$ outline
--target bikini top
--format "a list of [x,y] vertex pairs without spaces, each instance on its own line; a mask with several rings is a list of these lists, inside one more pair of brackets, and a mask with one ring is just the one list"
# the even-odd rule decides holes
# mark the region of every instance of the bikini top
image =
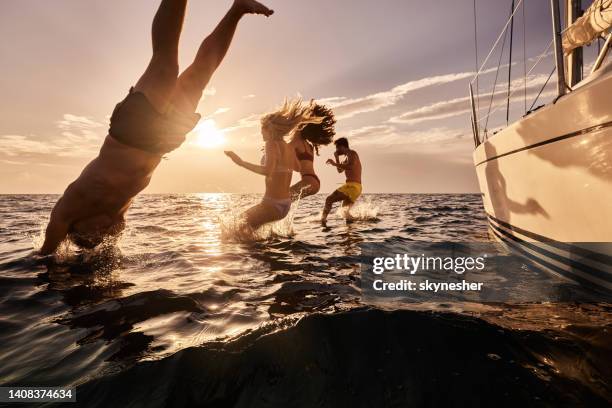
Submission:
[[305,151],[304,152],[300,152],[299,153],[297,149],[295,149],[298,160],[303,161],[309,161],[313,162],[314,160],[314,153],[310,153],[309,154],[308,149],[306,144],[304,144]]

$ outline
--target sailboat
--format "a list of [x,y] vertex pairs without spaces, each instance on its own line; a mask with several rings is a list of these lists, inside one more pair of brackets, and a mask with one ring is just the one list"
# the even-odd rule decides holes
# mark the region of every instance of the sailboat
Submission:
[[[529,111],[519,119],[492,135],[482,129],[483,119],[474,89],[479,75],[483,75],[485,61],[470,84],[471,118],[475,147],[473,158],[491,235],[511,249],[547,271],[608,293],[612,292],[612,58],[607,58],[612,46],[612,0],[596,0],[583,12],[579,0],[551,1],[552,33],[551,43],[554,60],[556,81],[556,95],[550,103]],[[595,41],[602,46],[587,75],[581,76],[585,66],[582,60],[582,48]],[[512,12],[504,30],[511,30],[519,4],[513,7]],[[566,22],[563,29],[561,19],[562,6]]]

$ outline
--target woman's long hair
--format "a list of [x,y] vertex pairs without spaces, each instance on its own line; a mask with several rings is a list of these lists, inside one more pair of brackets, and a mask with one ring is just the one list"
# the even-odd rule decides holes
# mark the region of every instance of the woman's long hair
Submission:
[[317,117],[321,117],[324,119],[319,123],[309,123],[299,130],[301,137],[312,145],[314,151],[319,155],[319,146],[323,146],[328,145],[332,142],[335,135],[335,127],[336,121],[335,116],[331,108],[311,101],[313,108],[313,112]]
[[261,119],[262,126],[267,125],[275,139],[280,139],[285,137],[295,130],[302,130],[305,126],[313,124],[321,124],[325,118],[315,113],[315,106],[313,103],[305,104],[301,98],[297,98],[290,100],[285,100],[284,104],[276,111],[265,115]]

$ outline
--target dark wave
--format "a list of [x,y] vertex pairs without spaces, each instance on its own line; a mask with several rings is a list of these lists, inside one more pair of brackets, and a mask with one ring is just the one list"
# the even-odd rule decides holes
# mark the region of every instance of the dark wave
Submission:
[[77,388],[78,406],[97,407],[124,406],[175,407],[376,407],[485,406],[508,407],[526,406],[549,407],[574,406],[607,407],[612,400],[606,379],[610,378],[609,362],[612,356],[609,339],[604,329],[587,332],[590,343],[565,333],[507,330],[479,319],[444,313],[399,311],[387,312],[370,308],[331,315],[314,314],[304,318],[293,327],[279,331],[276,325],[243,336],[231,342],[186,349],[160,361],[141,363],[121,373],[92,381]]

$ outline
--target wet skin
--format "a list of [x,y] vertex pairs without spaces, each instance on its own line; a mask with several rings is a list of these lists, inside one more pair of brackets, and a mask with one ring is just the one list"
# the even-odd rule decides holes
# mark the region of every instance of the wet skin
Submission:
[[53,209],[45,243],[40,253],[47,254],[53,252],[56,238],[65,233],[74,241],[83,247],[93,247],[99,244],[106,235],[114,235],[121,232],[125,224],[124,216],[134,197],[149,185],[153,172],[161,161],[161,156],[124,145],[107,136],[98,156],[88,164],[78,178],[68,186],[64,194]]

